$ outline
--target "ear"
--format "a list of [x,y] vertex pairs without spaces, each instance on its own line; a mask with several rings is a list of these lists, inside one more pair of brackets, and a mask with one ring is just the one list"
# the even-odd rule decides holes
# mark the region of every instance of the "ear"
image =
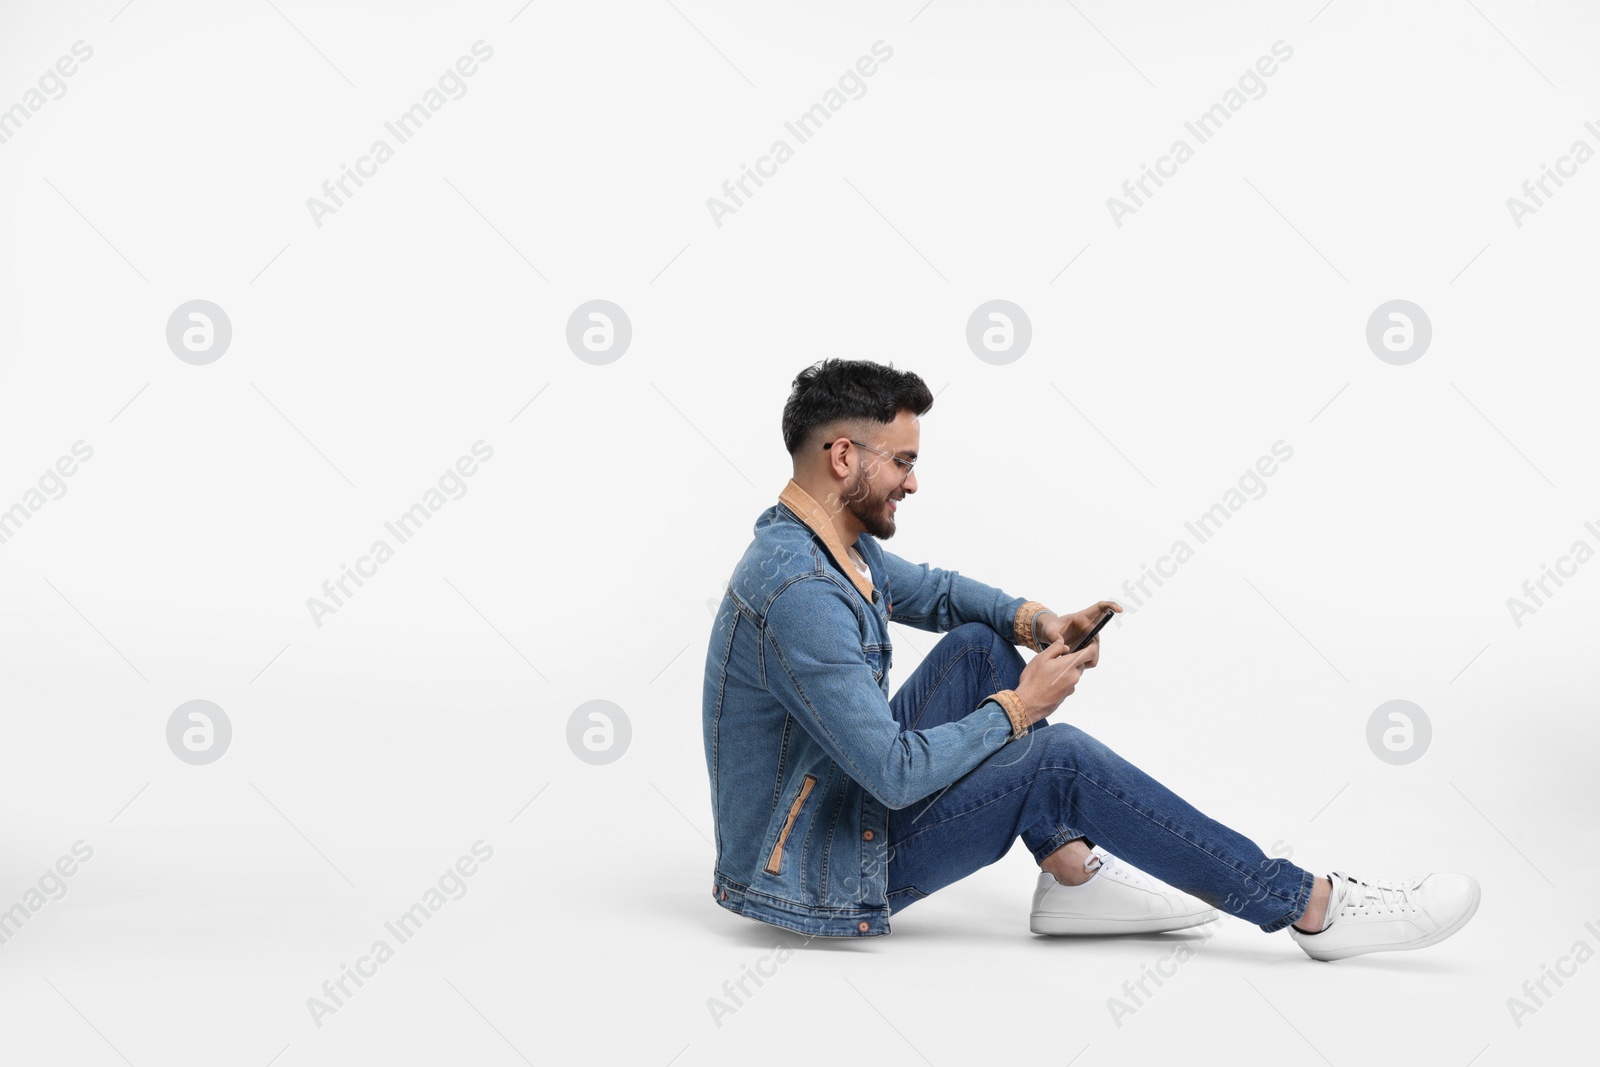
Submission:
[[848,474],[848,464],[844,453],[848,445],[848,436],[842,434],[829,441],[823,441],[820,447],[826,447],[825,456],[829,469],[834,476],[842,478]]

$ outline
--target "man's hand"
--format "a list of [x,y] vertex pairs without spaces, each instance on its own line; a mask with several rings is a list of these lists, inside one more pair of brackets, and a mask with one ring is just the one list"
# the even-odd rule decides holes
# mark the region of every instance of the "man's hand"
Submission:
[[[1123,612],[1122,605],[1107,599],[1073,614],[1058,616],[1048,616],[1041,620],[1039,637],[1050,644],[1064,639],[1067,648],[1072,648],[1092,629],[1106,611]],[[1092,646],[1098,645],[1100,639],[1097,635]]]
[[1024,668],[1015,691],[1022,701],[1031,725],[1047,717],[1074,691],[1083,671],[1097,665],[1100,645],[1098,638],[1080,652],[1070,652],[1067,640],[1058,639],[1032,659]]

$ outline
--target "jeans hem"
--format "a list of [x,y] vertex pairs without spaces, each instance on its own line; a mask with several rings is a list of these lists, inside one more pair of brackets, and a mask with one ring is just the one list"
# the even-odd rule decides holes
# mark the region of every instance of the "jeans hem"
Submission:
[[1308,870],[1302,870],[1303,876],[1301,886],[1296,896],[1294,905],[1289,913],[1268,923],[1259,924],[1260,929],[1268,933],[1276,932],[1290,925],[1308,909],[1312,890],[1316,876]]
[[[1087,837],[1083,833],[1072,829],[1060,829],[1039,849],[1033,851],[1035,861],[1042,866],[1043,860],[1070,841]],[[1089,847],[1093,847],[1091,842]]]

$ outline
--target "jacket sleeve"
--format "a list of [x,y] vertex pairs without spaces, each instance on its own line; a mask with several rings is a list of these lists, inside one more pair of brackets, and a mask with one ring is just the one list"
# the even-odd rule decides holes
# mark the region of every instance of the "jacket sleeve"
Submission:
[[860,623],[846,595],[856,595],[822,575],[795,580],[779,593],[767,612],[763,636],[766,686],[778,701],[851,777],[890,809],[899,809],[940,790],[980,764],[988,755],[1005,745],[1017,731],[1007,704],[1014,696],[1010,690],[985,699],[966,717],[922,730],[902,730],[867,661],[860,642]]
[[950,570],[939,569],[926,564],[912,564],[883,548],[882,555],[887,576],[890,620],[919,629],[942,633],[968,622],[983,622],[1018,645],[1034,649],[1034,623],[1040,611],[1047,610],[1043,603],[1009,595],[1000,590]]

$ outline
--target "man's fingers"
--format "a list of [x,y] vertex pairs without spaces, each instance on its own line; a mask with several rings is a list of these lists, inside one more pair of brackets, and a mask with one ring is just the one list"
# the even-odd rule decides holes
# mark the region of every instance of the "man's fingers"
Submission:
[[1121,613],[1123,609],[1119,603],[1111,600],[1103,600],[1075,614],[1084,619],[1090,625],[1098,621],[1100,617],[1108,611]]

